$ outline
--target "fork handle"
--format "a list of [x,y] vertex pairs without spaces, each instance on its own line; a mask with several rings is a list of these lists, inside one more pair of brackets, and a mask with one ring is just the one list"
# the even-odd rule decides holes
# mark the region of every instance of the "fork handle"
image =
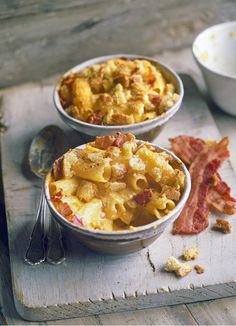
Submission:
[[59,225],[51,215],[49,218],[49,230],[47,240],[48,240],[47,257],[47,262],[51,263],[52,264],[58,264],[62,263],[65,259],[65,252],[62,240],[62,236],[60,227]]
[[30,265],[36,265],[41,263],[46,260],[45,259],[45,221],[46,205],[46,201],[44,195],[43,189],[42,188],[41,192],[39,205],[36,217],[36,221],[31,235],[30,238],[29,245],[25,255],[25,262],[29,264]]

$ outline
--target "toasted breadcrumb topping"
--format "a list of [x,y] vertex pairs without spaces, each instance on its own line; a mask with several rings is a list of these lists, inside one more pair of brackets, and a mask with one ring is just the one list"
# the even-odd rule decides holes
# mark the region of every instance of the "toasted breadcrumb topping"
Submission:
[[181,263],[179,260],[172,256],[170,256],[167,261],[164,267],[165,271],[169,272],[173,272],[178,276],[183,277],[187,275],[192,271],[192,267],[188,264],[186,263]]
[[201,274],[205,272],[205,269],[200,265],[195,265],[194,268],[196,270],[197,274]]
[[199,251],[198,251],[197,247],[193,247],[195,246],[191,247],[187,249],[184,251],[182,256],[185,261],[188,261],[197,259],[199,255]]
[[232,226],[227,220],[221,219],[217,219],[215,224],[213,224],[212,229],[213,229],[220,232],[224,233],[228,234],[226,233],[231,233],[232,227]]

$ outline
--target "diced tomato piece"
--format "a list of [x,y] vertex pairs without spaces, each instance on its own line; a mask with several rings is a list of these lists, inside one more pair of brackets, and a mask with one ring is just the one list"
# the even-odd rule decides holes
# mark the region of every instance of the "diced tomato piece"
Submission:
[[59,202],[62,198],[62,190],[61,190],[55,194],[51,196],[51,200],[57,202]]

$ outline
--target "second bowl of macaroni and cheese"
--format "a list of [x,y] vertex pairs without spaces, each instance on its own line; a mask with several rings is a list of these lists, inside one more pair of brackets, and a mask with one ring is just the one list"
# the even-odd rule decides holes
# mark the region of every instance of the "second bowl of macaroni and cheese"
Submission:
[[164,230],[166,226],[178,217],[188,197],[191,183],[189,173],[184,164],[172,153],[165,149],[146,142],[136,140],[132,134],[118,134],[111,136],[96,137],[95,141],[70,150],[55,162],[52,170],[48,175],[45,182],[45,193],[48,204],[54,218],[65,228],[87,246],[96,251],[111,254],[125,254],[140,250],[153,242]]
[[182,82],[178,75],[169,67],[151,58],[134,55],[110,55],[89,60],[75,67],[62,76],[57,84],[54,93],[54,101],[56,109],[63,120],[65,122],[78,131],[92,136],[103,135],[108,135],[118,131],[125,133],[129,132],[138,135],[146,133],[154,130],[158,131],[178,110],[182,102],[184,90]]

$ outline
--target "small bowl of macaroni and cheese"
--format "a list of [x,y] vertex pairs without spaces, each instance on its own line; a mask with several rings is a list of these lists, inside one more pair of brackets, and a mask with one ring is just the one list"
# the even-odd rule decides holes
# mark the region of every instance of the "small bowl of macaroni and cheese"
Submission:
[[110,254],[126,254],[140,250],[150,244],[159,237],[169,223],[173,222],[179,215],[189,195],[191,184],[189,173],[184,164],[170,151],[143,141],[136,140],[134,135],[117,133],[111,136],[98,136],[94,141],[70,150],[54,162],[52,170],[47,176],[45,182],[45,194],[52,216],[68,231],[75,236],[84,244],[95,251]]
[[57,110],[63,121],[78,131],[91,136],[108,135],[118,131],[125,133],[132,133],[136,135],[144,134],[155,130],[155,135],[160,131],[162,127],[178,110],[182,102],[184,90],[182,82],[179,76],[169,67],[151,58],[134,55],[110,55],[89,60],[73,68],[62,76],[56,86],[54,93],[54,102]]

